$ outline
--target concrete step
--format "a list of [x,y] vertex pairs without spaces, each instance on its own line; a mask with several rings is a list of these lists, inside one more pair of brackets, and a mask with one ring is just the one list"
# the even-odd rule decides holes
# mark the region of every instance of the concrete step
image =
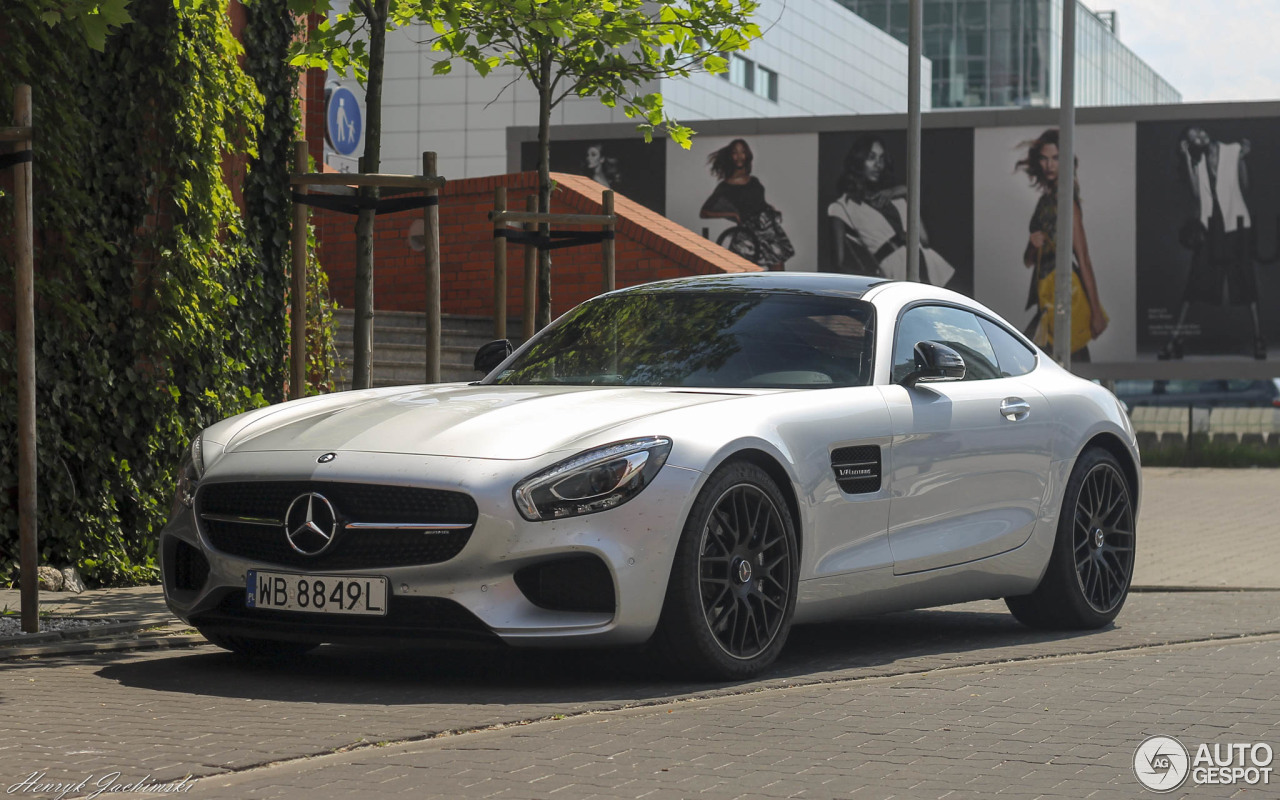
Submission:
[[[423,383],[425,364],[425,313],[378,311],[374,316],[373,383],[375,387]],[[491,318],[454,315],[441,315],[441,382],[471,382],[482,376],[471,368],[475,354],[482,345],[493,340]],[[341,309],[335,313],[338,324],[336,340],[339,361],[338,388],[348,390],[354,351],[352,331],[354,316],[352,309]],[[515,320],[509,331],[520,331],[519,320]]]

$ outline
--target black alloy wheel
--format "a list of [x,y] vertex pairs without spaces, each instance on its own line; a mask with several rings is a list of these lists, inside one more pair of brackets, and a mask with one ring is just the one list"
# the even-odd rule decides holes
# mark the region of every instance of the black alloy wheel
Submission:
[[1100,614],[1106,614],[1119,606],[1124,600],[1133,573],[1135,534],[1133,509],[1125,479],[1114,465],[1104,462],[1093,467],[1085,477],[1076,504],[1073,532],[1073,553],[1079,589],[1091,608]]
[[778,508],[758,485],[744,483],[732,487],[720,497],[703,530],[699,558],[699,578],[704,619],[709,630],[726,654],[739,659],[753,658],[767,649],[777,635],[787,614],[793,562],[787,531]]
[[1077,460],[1066,487],[1052,552],[1041,581],[1032,594],[1005,598],[1010,610],[1019,621],[1032,627],[1050,629],[1089,629],[1102,627],[1115,619],[1126,600],[1132,579],[1136,549],[1135,504],[1134,491],[1115,456],[1103,449],[1094,447],[1084,451]]
[[799,568],[798,536],[787,502],[774,480],[762,468],[744,461],[730,461],[713,473],[692,506],[676,550],[662,613],[652,644],[683,675],[712,680],[738,680],[753,677],[772,663],[785,644],[795,607]]

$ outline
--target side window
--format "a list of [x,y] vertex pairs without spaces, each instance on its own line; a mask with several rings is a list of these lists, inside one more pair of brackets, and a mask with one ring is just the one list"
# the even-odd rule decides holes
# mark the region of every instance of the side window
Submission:
[[1013,377],[1027,374],[1036,367],[1036,354],[1001,326],[989,320],[979,317],[979,321],[995,352],[1000,375],[1004,377]]
[[995,352],[976,316],[968,311],[946,306],[917,306],[904,313],[900,319],[895,345],[892,378],[895,383],[899,382],[915,369],[914,346],[921,341],[936,341],[955,349],[964,359],[966,367],[965,380],[982,380],[1000,377]]

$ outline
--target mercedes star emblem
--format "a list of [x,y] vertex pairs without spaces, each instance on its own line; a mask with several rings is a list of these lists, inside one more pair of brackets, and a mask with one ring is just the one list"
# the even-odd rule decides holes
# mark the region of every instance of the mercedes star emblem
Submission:
[[337,516],[331,503],[322,495],[313,492],[297,496],[290,505],[285,517],[285,535],[291,547],[299,553],[309,556],[318,556],[333,543],[338,526]]

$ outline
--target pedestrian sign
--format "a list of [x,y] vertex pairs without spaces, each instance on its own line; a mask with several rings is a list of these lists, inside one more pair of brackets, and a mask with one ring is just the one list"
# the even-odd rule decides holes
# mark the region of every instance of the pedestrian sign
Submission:
[[335,87],[329,95],[327,103],[327,123],[326,132],[329,145],[339,154],[349,156],[355,153],[362,139],[362,114],[360,106],[354,93],[345,87]]

